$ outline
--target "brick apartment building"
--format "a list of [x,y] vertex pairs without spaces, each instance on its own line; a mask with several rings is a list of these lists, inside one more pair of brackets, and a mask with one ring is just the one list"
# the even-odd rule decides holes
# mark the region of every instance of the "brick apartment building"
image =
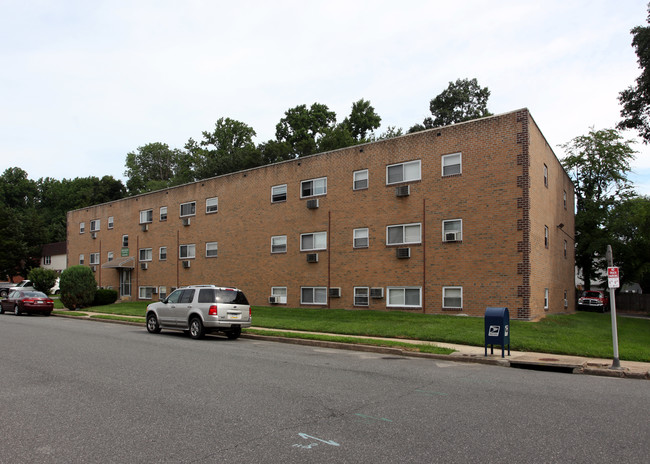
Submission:
[[99,286],[119,289],[120,299],[158,300],[183,285],[211,283],[242,288],[253,305],[414,311],[428,313],[483,315],[486,306],[508,306],[512,318],[537,319],[548,313],[574,312],[574,186],[526,108],[522,110],[274,164],[68,212],[68,263],[92,266]]

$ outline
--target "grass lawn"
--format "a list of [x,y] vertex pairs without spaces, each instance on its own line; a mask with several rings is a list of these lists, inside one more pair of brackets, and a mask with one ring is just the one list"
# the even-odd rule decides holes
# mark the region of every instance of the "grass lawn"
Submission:
[[[306,309],[275,307],[253,307],[253,325],[258,327],[331,333],[346,335],[378,336],[399,339],[414,339],[484,346],[484,318],[381,311],[354,311],[334,309]],[[578,312],[571,315],[551,315],[538,322],[511,320],[511,349],[516,350],[606,358],[613,357],[610,314]],[[618,317],[619,357],[623,360],[650,362],[650,319]],[[111,305],[83,309],[91,312],[144,317],[147,302],[125,302]]]

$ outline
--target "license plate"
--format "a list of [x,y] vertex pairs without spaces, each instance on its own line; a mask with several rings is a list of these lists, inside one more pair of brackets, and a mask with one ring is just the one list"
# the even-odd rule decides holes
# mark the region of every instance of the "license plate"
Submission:
[[41,301],[36,301],[36,304],[42,304],[45,302]]
[[241,315],[239,314],[229,314],[228,317],[228,319],[234,319],[236,320],[241,319]]

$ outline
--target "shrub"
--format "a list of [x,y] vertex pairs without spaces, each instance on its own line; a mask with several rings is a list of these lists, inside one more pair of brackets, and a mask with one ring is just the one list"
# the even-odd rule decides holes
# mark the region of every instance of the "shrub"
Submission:
[[39,268],[35,268],[30,270],[28,275],[28,279],[32,281],[33,286],[35,290],[40,291],[44,293],[49,294],[51,290],[54,286],[57,278],[57,274],[54,270]]
[[63,305],[70,310],[86,307],[92,305],[97,289],[97,285],[92,270],[88,267],[80,265],[74,265],[63,271],[61,275],[59,284],[60,288],[60,298]]
[[118,297],[118,291],[111,289],[97,289],[93,302],[93,306],[99,306],[112,304],[116,302]]

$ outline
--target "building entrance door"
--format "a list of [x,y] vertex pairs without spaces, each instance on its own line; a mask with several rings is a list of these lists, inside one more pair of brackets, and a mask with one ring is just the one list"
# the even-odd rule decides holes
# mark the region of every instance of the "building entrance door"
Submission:
[[120,297],[131,297],[131,269],[122,269],[120,272]]

